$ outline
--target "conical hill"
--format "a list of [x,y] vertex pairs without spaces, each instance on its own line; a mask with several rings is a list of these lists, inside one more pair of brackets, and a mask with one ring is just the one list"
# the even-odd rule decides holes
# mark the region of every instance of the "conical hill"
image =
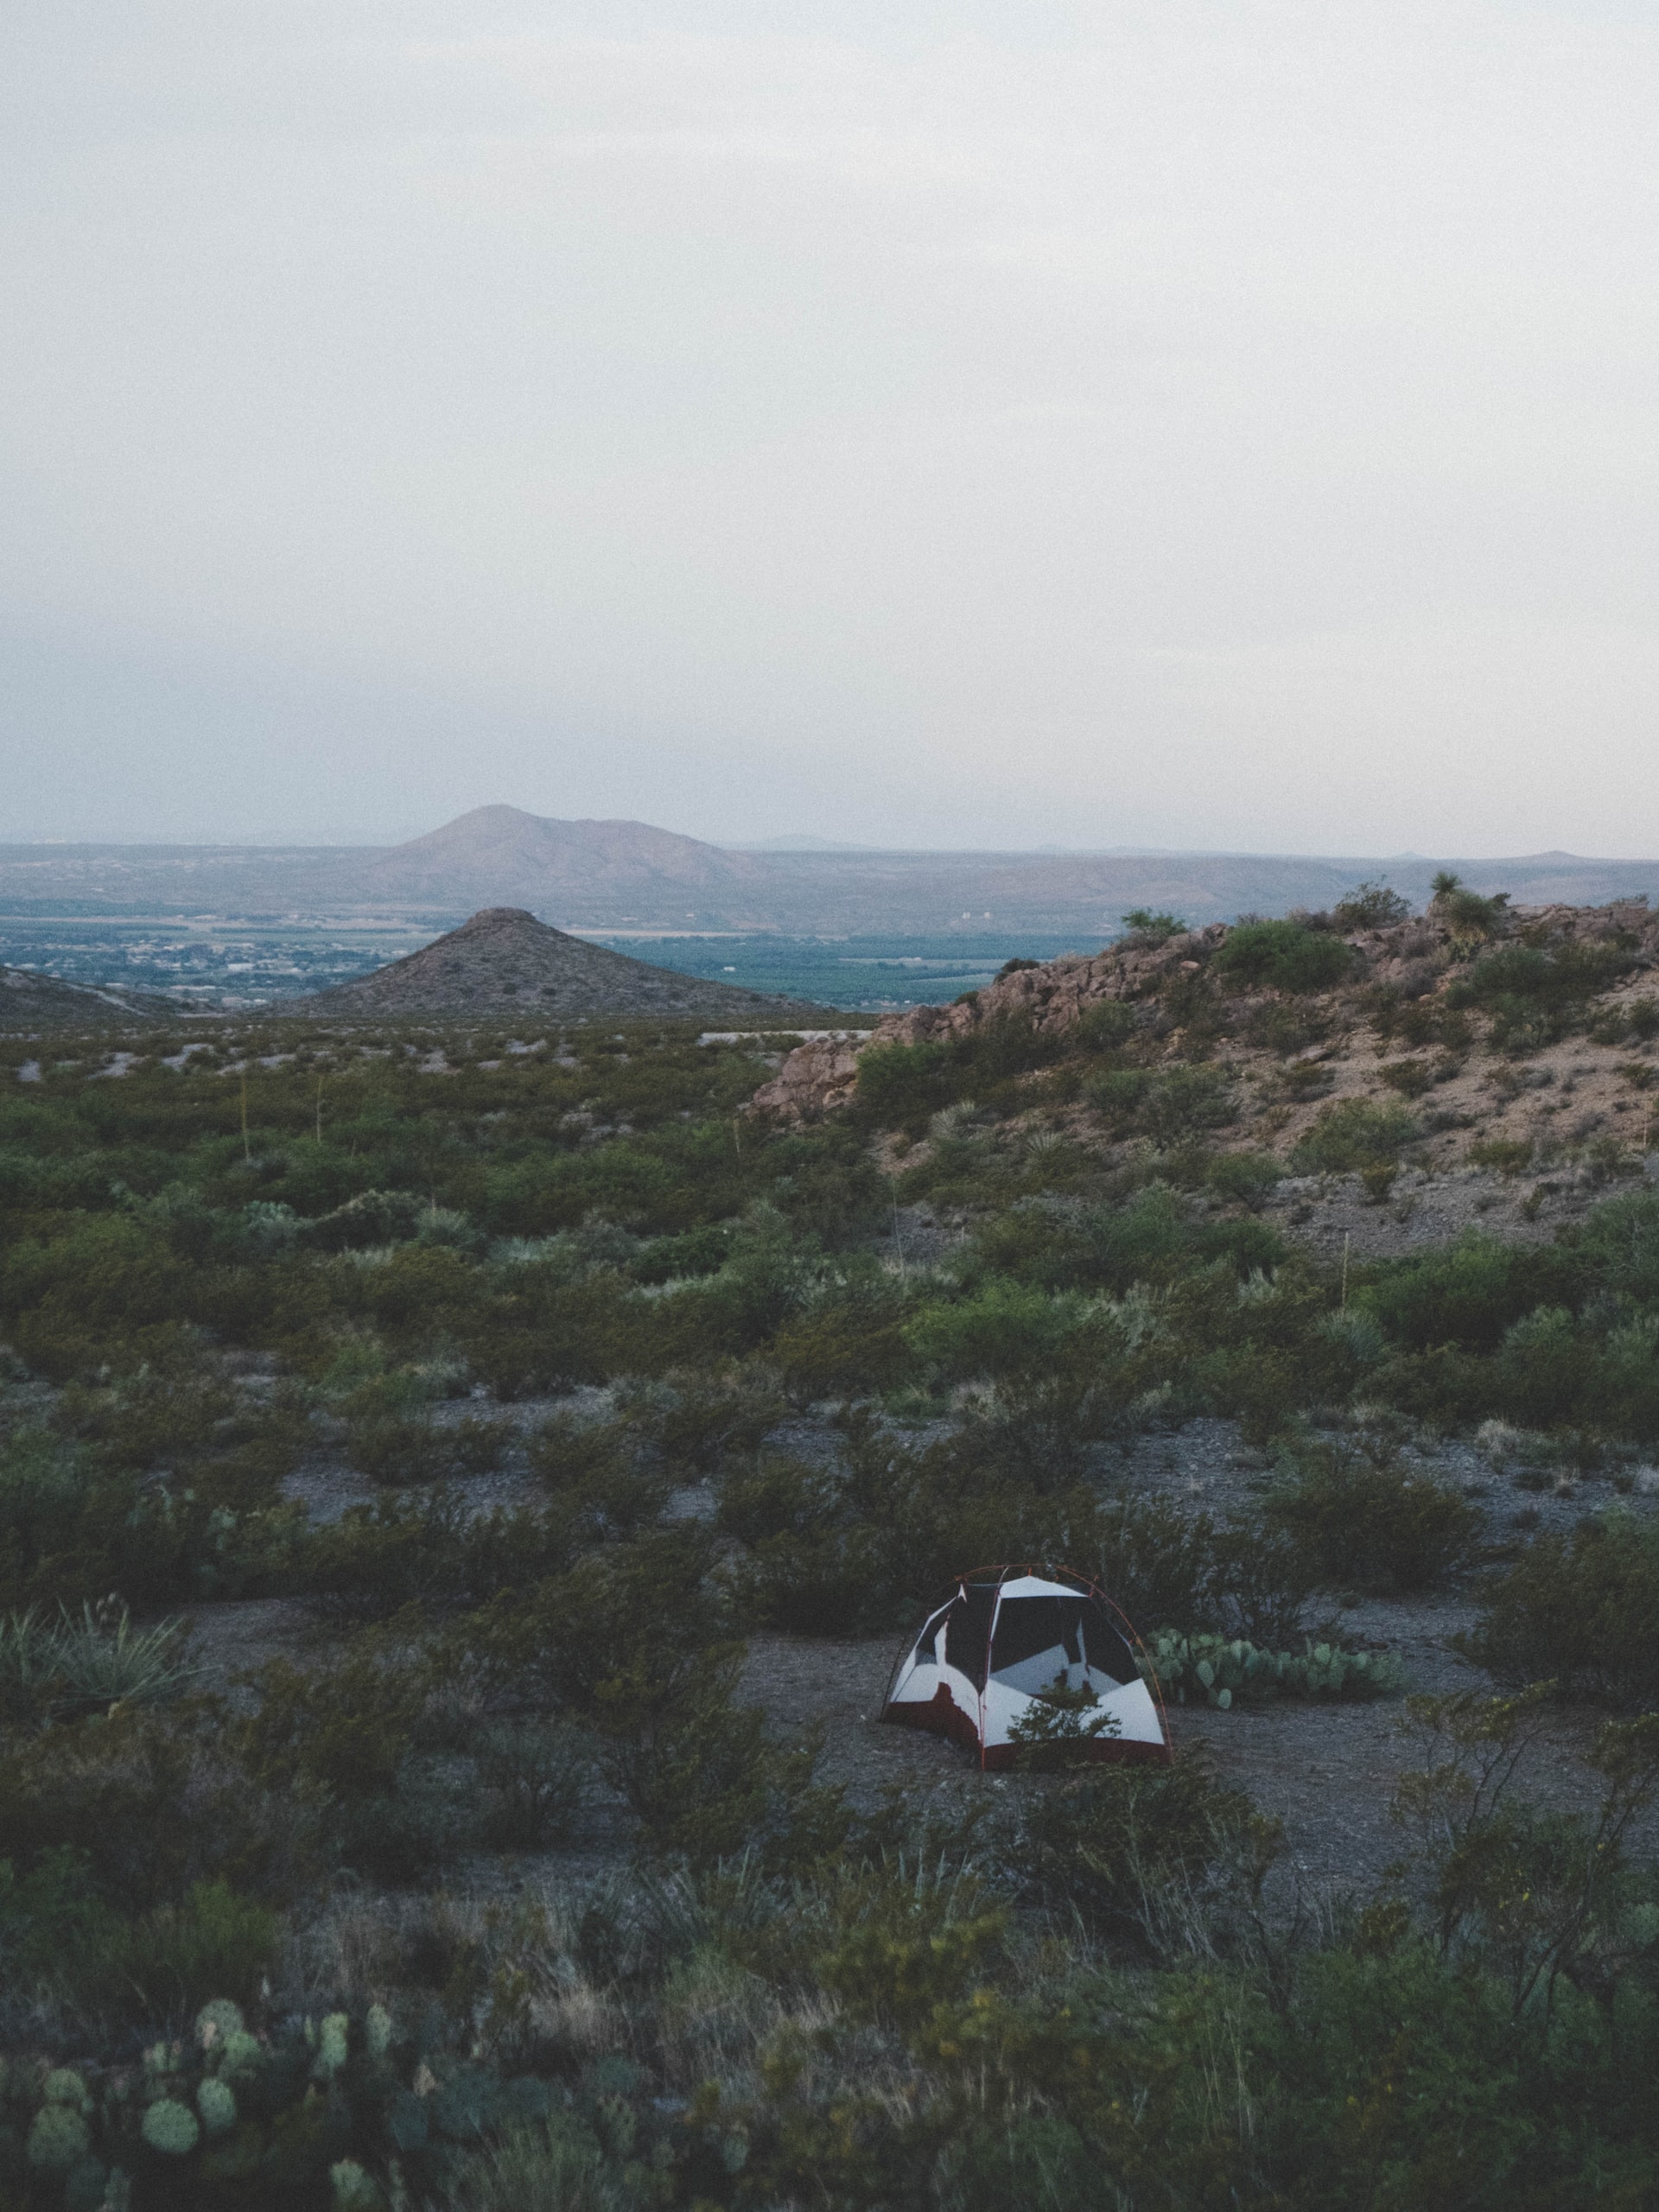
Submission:
[[492,906],[420,950],[353,982],[286,1002],[283,1013],[384,1020],[541,1014],[565,1020],[601,1017],[686,1019],[772,1027],[833,1020],[822,1007],[704,980],[650,964],[544,925],[524,909]]

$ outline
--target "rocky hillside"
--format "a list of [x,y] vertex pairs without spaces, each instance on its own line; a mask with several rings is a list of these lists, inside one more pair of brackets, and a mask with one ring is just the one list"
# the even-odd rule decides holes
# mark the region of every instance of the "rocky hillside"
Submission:
[[164,1001],[149,1000],[140,994],[86,988],[22,969],[0,966],[0,1033],[25,1034],[49,1029],[86,1029],[143,1021],[176,1012]]
[[496,907],[480,911],[461,926],[420,950],[353,982],[285,1003],[283,1014],[351,1016],[376,1020],[442,1019],[521,1012],[560,1019],[664,1017],[777,1027],[830,1019],[822,1008],[704,981],[630,958],[543,925],[522,908]]
[[1278,1183],[1275,1201],[1306,1216],[1345,1177],[1349,1211],[1325,1226],[1376,1244],[1381,1219],[1353,1210],[1411,1201],[1417,1234],[1446,1234],[1478,1212],[1522,1235],[1546,1234],[1565,1210],[1619,1175],[1639,1172],[1659,1128],[1659,918],[1643,903],[1518,909],[1452,886],[1421,916],[1399,915],[1385,893],[1286,920],[1136,935],[1096,956],[1016,967],[957,1003],[886,1018],[861,1046],[830,1039],[802,1046],[753,1100],[753,1111],[787,1121],[812,1120],[858,1103],[876,1122],[920,1134],[927,1101],[959,1106],[993,1088],[1001,1116],[1021,1116],[1123,1158],[1230,1154]]

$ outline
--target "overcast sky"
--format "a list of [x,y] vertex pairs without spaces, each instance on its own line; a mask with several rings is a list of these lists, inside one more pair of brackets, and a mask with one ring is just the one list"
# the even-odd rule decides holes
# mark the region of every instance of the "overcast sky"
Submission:
[[555,815],[629,815],[716,839],[791,832],[926,845],[1141,843],[1352,853],[1659,852],[1659,16],[1651,6],[1459,0],[1006,0],[501,6],[493,0],[8,0],[0,52],[0,837],[394,839],[493,799]]

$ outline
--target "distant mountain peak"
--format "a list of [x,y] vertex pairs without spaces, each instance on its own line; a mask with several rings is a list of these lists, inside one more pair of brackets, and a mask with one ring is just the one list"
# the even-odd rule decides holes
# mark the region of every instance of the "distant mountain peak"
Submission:
[[623,906],[646,918],[728,926],[762,919],[754,892],[768,880],[765,863],[636,820],[617,819],[566,820],[541,817],[507,804],[495,804],[474,810],[420,837],[382,852],[361,871],[365,893],[456,907],[514,899],[563,919],[589,921]]

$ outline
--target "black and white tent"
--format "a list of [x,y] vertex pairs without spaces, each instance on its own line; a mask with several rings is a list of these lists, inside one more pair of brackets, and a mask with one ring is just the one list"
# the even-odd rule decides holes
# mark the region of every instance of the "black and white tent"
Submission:
[[1170,1754],[1161,1706],[1138,1671],[1128,1638],[1135,1633],[1095,1580],[1061,1567],[1013,1565],[983,1569],[962,1576],[898,1662],[882,1711],[885,1720],[934,1731],[976,1750],[986,1769],[1010,1766],[1018,1754],[1012,1726],[1056,1687],[1093,1692],[1089,1719],[1108,1716],[1106,1729],[1088,1738],[1084,1756],[1104,1761],[1165,1762]]

